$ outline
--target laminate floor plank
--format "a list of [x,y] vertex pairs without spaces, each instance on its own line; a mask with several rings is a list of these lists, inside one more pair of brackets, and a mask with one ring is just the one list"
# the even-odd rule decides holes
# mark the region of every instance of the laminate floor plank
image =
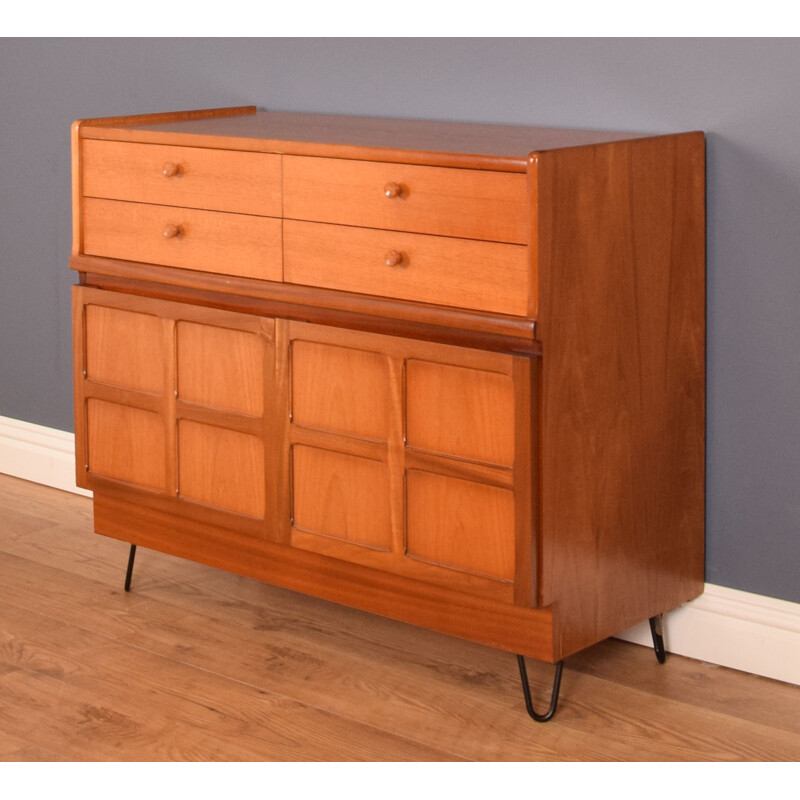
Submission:
[[47,762],[69,760],[64,757],[46,748],[38,747],[20,738],[11,735],[4,731],[0,731],[0,762],[34,762],[43,761]]
[[[483,670],[466,674],[463,668],[446,670],[431,655],[399,663],[387,652],[361,654],[363,637],[346,636],[333,647],[325,640],[338,638],[318,621],[333,608],[339,621],[345,613],[359,616],[370,633],[378,623],[399,629],[406,626],[315,601],[318,613],[277,618],[274,608],[253,607],[240,603],[223,606],[188,584],[152,583],[146,596],[110,590],[42,566],[28,576],[25,561],[16,565],[9,596],[30,614],[39,600],[34,577],[46,574],[51,591],[63,598],[59,606],[60,623],[83,624],[85,608],[97,599],[103,599],[92,615],[92,627],[107,637],[124,640],[129,645],[269,691],[338,715],[348,714],[367,726],[391,725],[394,734],[438,743],[442,749],[465,758],[528,760],[558,758],[559,749],[581,748],[589,759],[652,759],[658,751],[662,758],[758,759],[787,758],[787,743],[770,731],[742,738],[737,720],[708,714],[695,720],[695,728],[687,733],[682,717],[667,707],[652,709],[649,695],[610,684],[598,695],[597,679],[575,674],[574,702],[562,707],[559,726],[548,725],[548,736],[531,735],[542,730],[522,714],[518,687],[507,655],[468,643],[456,643],[474,651],[466,663],[480,663],[479,650],[495,661],[494,672]],[[492,736],[466,742],[464,733],[489,722]],[[625,693],[618,715],[603,706]],[[425,638],[447,639],[411,629]],[[392,708],[392,716],[385,718],[385,708]],[[600,704],[588,702],[599,696]]]
[[[482,646],[456,640],[319,601],[273,590],[258,584],[244,589],[255,602],[250,612],[257,615],[270,608],[269,631],[286,630],[296,637],[306,631],[309,640],[293,644],[294,651],[317,654],[328,636],[345,645],[348,656],[362,652],[370,660],[402,663],[404,674],[396,679],[409,681],[408,668],[413,665],[419,673],[420,692],[425,693],[425,686],[437,681],[437,698],[446,696],[441,680],[453,679],[455,691],[463,697],[465,682],[471,689],[480,688],[475,704],[502,718],[504,710],[495,706],[501,696],[515,715],[519,709],[520,697],[514,658]],[[651,751],[653,738],[658,740],[657,749],[673,749],[673,756],[722,759],[798,757],[800,742],[796,736],[783,737],[761,730],[766,737],[762,745],[745,731],[744,720],[726,713],[718,714],[694,704],[691,684],[657,663],[651,649],[614,641],[610,645],[630,658],[640,675],[649,676],[653,686],[669,686],[674,699],[692,702],[692,714],[706,719],[695,740],[673,708],[666,711],[665,722],[659,727],[659,709],[652,710],[652,701],[659,696],[640,690],[635,697],[620,697],[621,716],[585,701],[598,691],[596,686],[578,687],[574,693],[578,700],[569,713],[563,705],[558,718],[576,714],[581,731],[597,728],[596,744],[602,744],[604,757],[613,757],[615,747],[609,740],[618,728],[628,759],[633,748],[644,758]],[[214,576],[207,579],[230,586],[254,583],[215,571],[199,569],[196,581],[180,589],[190,593],[192,606],[204,600],[194,596],[203,575]],[[541,693],[547,698],[553,667],[532,663],[528,670],[536,676]],[[292,615],[282,621],[277,613],[284,598],[289,595]],[[753,688],[765,680],[727,670]],[[798,688],[766,681],[772,689],[788,689],[797,702]],[[569,659],[566,686],[580,681],[580,673],[572,673]],[[613,683],[602,688],[604,702],[617,692]],[[702,666],[692,660],[672,656],[670,662]],[[591,664],[591,650],[582,657]],[[602,661],[602,653],[597,651],[593,660]],[[297,612],[300,605],[308,607],[302,615]],[[518,744],[509,751],[519,754]],[[482,757],[472,752],[468,757]],[[578,713],[580,703],[586,705]]]
[[0,604],[0,659],[13,661],[19,669],[0,678],[0,719],[3,727],[40,744],[54,736],[53,720],[61,719],[70,759],[159,760],[262,760],[349,760],[356,751],[360,758],[375,760],[454,760],[450,754],[423,747],[353,721],[332,715],[138,648],[111,642],[106,637],[19,609]]
[[[608,640],[567,660],[558,715],[547,725],[535,725],[525,713],[513,655],[332,604],[147,550],[138,552],[132,593],[121,591],[128,545],[91,534],[90,500],[0,476],[0,720],[13,742],[0,753],[50,752],[69,759],[89,758],[81,748],[90,740],[100,759],[374,759],[573,760],[800,760],[799,688],[674,656],[658,666],[651,649]],[[549,698],[553,667],[529,661],[529,670],[539,706]],[[38,725],[26,727],[30,705]]]
[[[353,639],[343,639],[334,650],[316,641],[306,642],[316,623],[296,616],[285,617],[277,625],[269,610],[245,608],[253,619],[248,619],[239,602],[232,607],[210,604],[216,616],[205,614],[210,601],[186,584],[163,584],[164,601],[159,598],[156,583],[147,596],[135,593],[128,595],[50,568],[30,565],[24,560],[6,555],[0,561],[13,575],[4,594],[12,605],[24,613],[51,614],[52,600],[41,595],[36,582],[43,577],[52,595],[61,598],[57,606],[58,624],[93,630],[102,636],[232,680],[302,702],[338,716],[346,716],[377,729],[390,725],[394,734],[465,758],[462,739],[478,719],[496,726],[491,716],[494,711],[457,686],[442,699],[436,697],[437,685],[403,673],[402,664],[383,663],[348,653]],[[516,758],[521,749],[528,757],[557,758],[551,740],[519,737],[529,727],[517,701],[513,712],[506,708],[505,717],[519,727],[505,750],[502,746],[509,734],[492,737],[478,751],[483,757]],[[563,729],[561,736],[585,738],[582,732]],[[91,617],[86,615],[86,607],[92,607]],[[183,598],[186,608],[176,605]]]
[[681,702],[690,702],[694,708],[736,716],[743,721],[756,723],[800,736],[800,687],[790,684],[691,659],[669,655],[663,669],[652,669],[652,663],[655,658],[652,648],[632,647],[627,643],[612,638],[571,657],[568,661],[570,669],[659,697]]

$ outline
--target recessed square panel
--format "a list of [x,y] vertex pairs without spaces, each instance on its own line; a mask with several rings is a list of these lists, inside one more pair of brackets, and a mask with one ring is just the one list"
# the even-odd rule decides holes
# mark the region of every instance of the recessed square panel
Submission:
[[87,377],[93,381],[141,391],[160,394],[164,392],[166,340],[164,334],[164,322],[157,316],[92,304],[85,307]]
[[361,436],[384,441],[388,439],[389,399],[390,395],[388,361],[386,357],[374,352],[298,340],[292,343],[292,409],[293,423],[317,429]]
[[89,399],[86,405],[89,472],[94,474],[163,491],[165,482],[165,433],[163,423],[159,415],[140,409],[95,399]]
[[418,360],[408,360],[406,370],[407,437],[408,447],[504,466],[513,466],[514,454],[514,390],[512,378],[505,374]]
[[259,416],[263,413],[264,393],[264,340],[256,334],[203,324],[181,321],[177,324],[178,358],[178,390],[180,399],[212,408]]
[[515,545],[515,514],[513,493],[508,490],[471,481],[411,469],[407,474],[407,555],[442,566],[513,581]]
[[214,507],[262,518],[265,512],[265,482],[264,447],[259,439],[248,434],[187,420],[180,420],[178,428],[178,452],[179,494],[183,498]]
[[381,462],[306,446],[295,445],[293,449],[292,468],[294,526],[303,530],[330,536],[379,549],[389,549],[391,544],[388,477],[386,466]]

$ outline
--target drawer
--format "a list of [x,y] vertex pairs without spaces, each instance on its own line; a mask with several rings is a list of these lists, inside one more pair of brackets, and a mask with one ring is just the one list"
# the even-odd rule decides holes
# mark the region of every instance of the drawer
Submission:
[[530,280],[527,248],[523,246],[315,223],[284,220],[284,278],[287,282],[380,296],[515,315],[526,315],[529,305]]
[[89,198],[85,198],[83,206],[84,222],[84,236],[83,249],[86,254],[275,281],[282,279],[281,250],[281,219]]
[[154,145],[98,140],[84,140],[82,145],[83,183],[82,192],[85,196],[277,217],[281,215],[281,164],[279,155],[175,146]]
[[287,218],[512,243],[525,244],[528,240],[527,178],[520,174],[375,162],[292,156],[285,156],[284,161],[284,214]]

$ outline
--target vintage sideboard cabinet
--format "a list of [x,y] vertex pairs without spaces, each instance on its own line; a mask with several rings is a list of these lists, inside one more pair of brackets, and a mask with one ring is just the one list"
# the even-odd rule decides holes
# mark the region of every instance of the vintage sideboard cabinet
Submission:
[[[701,594],[704,574],[704,410],[705,316],[704,137],[699,131],[663,136],[264,112],[247,107],[79,121],[73,126],[74,288],[75,422],[78,484],[94,492],[95,531],[131,543],[126,589],[138,544],[518,654],[528,710],[539,721],[554,713],[564,657],[649,618],[657,655],[664,660],[659,614]],[[550,709],[533,711],[524,656],[557,664]]]

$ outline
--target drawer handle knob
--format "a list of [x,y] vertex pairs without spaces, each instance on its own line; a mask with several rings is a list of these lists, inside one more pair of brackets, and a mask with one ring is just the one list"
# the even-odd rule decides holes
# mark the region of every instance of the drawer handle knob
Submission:
[[175,163],[171,162],[168,162],[163,165],[162,170],[162,174],[166,177],[175,177],[181,174],[181,169],[180,164]]
[[387,267],[396,267],[404,264],[404,257],[403,253],[395,250],[390,250],[386,252],[384,259]]
[[183,233],[183,228],[179,225],[169,224],[165,226],[163,233],[164,237],[168,239],[173,238],[180,237]]
[[384,190],[384,195],[388,198],[396,198],[402,196],[402,186],[398,184],[393,182],[385,183]]

